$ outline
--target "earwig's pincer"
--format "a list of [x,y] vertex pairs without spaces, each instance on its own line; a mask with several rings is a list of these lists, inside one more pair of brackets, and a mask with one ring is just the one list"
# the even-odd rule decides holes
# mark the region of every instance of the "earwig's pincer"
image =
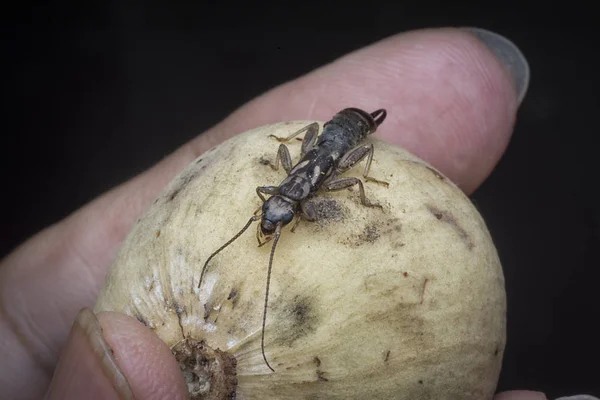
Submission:
[[[319,190],[328,191],[342,190],[357,185],[359,189],[361,202],[364,206],[381,208],[381,205],[371,203],[366,199],[363,183],[359,178],[336,178],[342,173],[348,170],[366,157],[367,161],[363,174],[365,180],[381,184],[387,187],[387,183],[368,176],[373,155],[373,144],[359,145],[366,137],[374,132],[387,116],[386,109],[381,109],[369,113],[357,108],[347,108],[334,115],[332,119],[324,124],[322,134],[318,135],[319,126],[316,122],[308,125],[285,138],[274,137],[281,142],[287,142],[305,131],[301,152],[301,160],[292,167],[289,151],[284,143],[280,146],[275,164],[269,163],[277,171],[280,161],[288,176],[277,186],[263,186],[256,189],[258,195],[263,202],[261,213],[256,213],[237,234],[209,256],[202,269],[198,289],[200,287],[210,260],[244,233],[253,222],[260,220],[257,230],[257,239],[260,247],[273,239],[268,268],[261,337],[261,349],[263,358],[268,368],[274,371],[267,360],[264,349],[264,342],[270,280],[274,254],[282,229],[297,216],[310,221],[316,220],[316,213],[309,201]],[[267,200],[263,195],[271,195]]]
[[387,115],[387,113],[385,109],[379,109],[370,114],[374,121],[377,127],[384,121]]

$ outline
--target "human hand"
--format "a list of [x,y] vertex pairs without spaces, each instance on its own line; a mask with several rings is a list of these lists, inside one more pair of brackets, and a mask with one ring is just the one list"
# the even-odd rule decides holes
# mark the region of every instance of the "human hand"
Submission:
[[[412,32],[395,36],[346,56],[305,76],[274,89],[243,106],[225,120],[185,145],[144,173],[110,191],[56,224],[34,236],[2,261],[0,268],[0,341],[2,374],[0,384],[8,399],[41,398],[45,392],[48,399],[187,398],[187,390],[180,372],[166,345],[152,332],[135,319],[114,313],[100,313],[97,317],[88,309],[79,313],[71,328],[79,309],[93,305],[118,246],[137,219],[171,178],[203,152],[237,133],[272,122],[295,119],[328,119],[343,107],[354,106],[368,110],[386,107],[389,114],[384,128],[378,131],[377,136],[408,149],[441,170],[469,195],[485,180],[503,153],[511,135],[517,109],[527,89],[528,69],[526,62],[515,48],[496,36],[486,36],[489,48],[471,33],[462,30],[445,29]],[[498,395],[497,400],[545,399],[542,394],[534,392],[512,392]]]

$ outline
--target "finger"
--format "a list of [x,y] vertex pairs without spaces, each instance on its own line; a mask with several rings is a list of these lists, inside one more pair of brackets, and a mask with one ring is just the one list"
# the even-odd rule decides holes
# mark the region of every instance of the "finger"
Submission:
[[[351,106],[371,110],[386,107],[389,116],[376,134],[393,143],[404,147],[436,166],[469,194],[487,177],[504,151],[511,135],[518,105],[527,87],[529,74],[527,63],[515,46],[495,35],[487,39],[493,51],[466,30],[443,29],[412,32],[391,38],[346,56],[312,73],[274,89],[241,108],[223,122],[189,144],[194,147],[193,154],[198,155],[225,138],[254,127],[278,121],[298,119],[315,119],[326,120],[342,108]],[[512,52],[510,58],[522,61],[501,63],[493,53]],[[518,71],[517,76],[508,74],[509,69]]]
[[85,308],[79,314],[72,328],[66,345],[63,350],[52,381],[45,397],[49,400],[59,399],[63,400],[88,399],[92,400],[157,399],[188,399],[189,395],[181,373],[167,346],[153,333],[135,319],[114,313],[100,313],[98,320],[91,310]]
[[519,96],[508,72],[486,47],[471,34],[458,30],[434,30],[398,35],[347,56],[310,74],[277,88],[242,107],[230,117],[133,180],[114,189],[57,224],[38,234],[5,259],[0,274],[0,344],[23,376],[0,377],[2,387],[43,387],[51,376],[58,350],[65,341],[70,323],[80,308],[92,305],[117,247],[134,222],[173,176],[193,159],[213,145],[245,129],[266,123],[287,119],[326,118],[345,106],[356,106],[366,109],[386,107],[390,115],[378,133],[391,141],[402,144],[438,167],[468,192],[481,183],[502,153],[510,136]]
[[547,400],[547,398],[544,394],[540,392],[530,391],[524,391],[518,390],[520,391],[510,391],[497,394],[494,398],[494,400]]

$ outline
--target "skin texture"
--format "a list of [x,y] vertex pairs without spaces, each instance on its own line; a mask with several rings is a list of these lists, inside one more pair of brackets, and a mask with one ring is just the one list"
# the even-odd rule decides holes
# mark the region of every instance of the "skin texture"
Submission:
[[[469,33],[453,29],[410,32],[395,36],[360,50],[258,97],[142,174],[106,193],[61,221],[40,232],[3,259],[0,271],[0,343],[2,371],[6,371],[0,378],[0,384],[6,397],[17,399],[39,398],[46,392],[54,376],[54,387],[66,387],[69,381],[97,379],[99,373],[82,368],[73,368],[74,374],[65,374],[55,368],[63,348],[63,363],[79,365],[82,358],[95,357],[81,342],[66,344],[74,319],[81,308],[93,305],[118,246],[137,219],[165,185],[186,165],[209,148],[242,131],[281,120],[326,119],[344,106],[355,106],[372,110],[384,104],[390,113],[385,131],[380,134],[386,141],[401,145],[433,165],[454,181],[468,194],[480,185],[494,167],[509,141],[518,105],[510,76],[488,49]],[[132,366],[127,348],[129,337],[145,337],[147,329],[135,319],[100,313],[97,324],[103,328],[104,339],[112,347],[115,363],[126,377],[135,396],[145,396],[136,392],[152,376],[158,387],[169,387],[174,397],[187,395],[180,375],[166,345],[152,340],[138,340],[139,354],[154,354],[161,361],[141,371]],[[539,399],[541,395],[531,392],[507,394],[502,399]],[[86,390],[83,394],[74,390],[64,393],[64,398],[102,398]],[[99,383],[111,389],[117,385],[108,379]],[[75,346],[78,351],[68,352],[69,346]],[[145,398],[162,398],[160,393]],[[81,323],[79,318],[75,323],[75,330]]]

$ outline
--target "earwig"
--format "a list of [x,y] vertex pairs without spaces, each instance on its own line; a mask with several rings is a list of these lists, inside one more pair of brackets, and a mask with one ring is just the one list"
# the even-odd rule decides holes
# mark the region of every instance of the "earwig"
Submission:
[[[355,108],[348,108],[339,112],[329,121],[324,124],[322,134],[318,136],[319,126],[315,121],[284,138],[269,135],[281,143],[279,147],[275,163],[267,163],[276,171],[281,163],[288,176],[277,186],[262,186],[256,188],[256,192],[263,203],[240,231],[208,257],[202,269],[198,286],[200,288],[209,263],[216,255],[226,248],[244,233],[252,223],[260,220],[256,234],[259,247],[273,240],[268,266],[261,336],[261,348],[263,359],[270,370],[274,372],[266,357],[264,341],[271,273],[275,251],[282,229],[296,217],[296,221],[291,229],[293,233],[301,218],[310,221],[316,221],[316,212],[309,200],[319,191],[338,191],[357,185],[359,189],[361,204],[368,207],[381,208],[379,204],[371,203],[366,198],[363,183],[358,177],[337,178],[340,174],[348,170],[367,157],[366,165],[362,175],[365,181],[371,181],[388,187],[388,183],[368,176],[373,156],[373,144],[360,144],[368,135],[373,134],[386,117],[386,110],[380,109],[371,113]],[[288,148],[285,144],[303,132],[307,132],[302,140],[300,161],[293,166]],[[270,196],[267,200],[264,195]]]

